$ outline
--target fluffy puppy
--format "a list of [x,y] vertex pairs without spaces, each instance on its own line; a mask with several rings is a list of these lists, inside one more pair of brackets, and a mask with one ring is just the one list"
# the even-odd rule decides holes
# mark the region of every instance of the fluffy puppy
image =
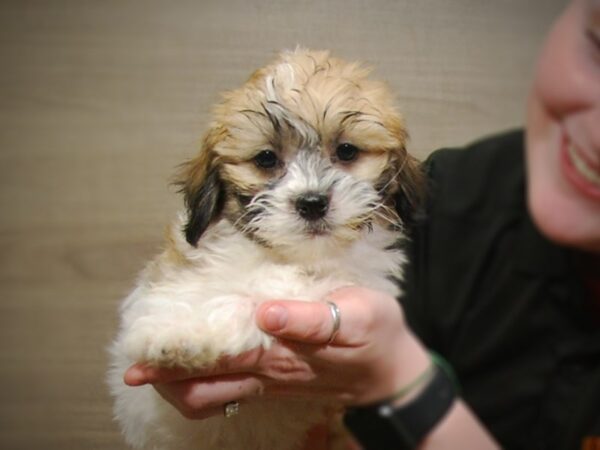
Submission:
[[121,309],[121,328],[111,350],[110,387],[115,400],[114,412],[128,443],[139,449],[216,449],[291,450],[299,448],[309,427],[322,419],[323,403],[261,397],[243,399],[240,413],[232,418],[214,417],[197,422],[184,418],[149,386],[129,388],[122,381],[123,372],[134,362],[170,367],[200,368],[213,365],[222,355],[234,355],[259,347],[268,348],[273,340],[255,326],[255,311],[260,302],[271,299],[322,300],[331,290],[352,284],[366,286],[396,296],[400,294],[395,278],[400,278],[404,255],[397,245],[409,213],[418,199],[422,178],[416,161],[405,150],[407,134],[386,85],[368,79],[369,70],[357,63],[346,63],[323,52],[298,50],[282,53],[274,63],[255,72],[241,88],[227,93],[216,109],[199,155],[184,166],[179,182],[186,206],[169,230],[165,250],[147,266]]

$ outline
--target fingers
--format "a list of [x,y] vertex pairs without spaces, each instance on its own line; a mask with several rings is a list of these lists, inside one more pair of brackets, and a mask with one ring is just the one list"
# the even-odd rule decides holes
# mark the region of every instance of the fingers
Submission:
[[264,388],[263,381],[258,377],[253,377],[245,375],[231,375],[229,376],[221,376],[212,380],[207,378],[186,380],[168,383],[155,384],[154,387],[159,394],[170,403],[185,417],[191,419],[200,419],[223,414],[225,404],[232,401],[242,402],[247,399],[262,394]]
[[264,331],[281,338],[308,344],[329,344],[343,346],[357,345],[357,338],[373,326],[376,315],[375,309],[380,306],[382,296],[387,301],[395,305],[395,300],[380,293],[361,288],[352,287],[335,290],[325,299],[337,305],[339,313],[339,329],[332,342],[330,340],[334,334],[336,317],[327,301],[319,302],[293,301],[276,301],[266,302],[260,305],[257,311],[257,323]]
[[200,369],[189,370],[185,368],[177,367],[171,368],[150,366],[139,363],[133,365],[124,373],[124,382],[130,386],[140,386],[145,384],[168,383],[187,379],[235,373],[246,372],[251,373],[257,371],[259,362],[265,351],[262,347],[234,356],[225,356],[221,358],[212,366]]
[[257,312],[257,320],[260,327],[267,332],[281,338],[312,344],[324,344],[328,342],[334,331],[334,323],[330,307],[327,303],[321,302],[291,301],[280,301],[278,302],[268,302],[261,305]]
[[182,368],[163,368],[148,366],[141,363],[137,363],[128,368],[124,375],[124,383],[130,386],[141,386],[145,384],[162,382],[163,383],[186,379],[192,376],[189,370]]

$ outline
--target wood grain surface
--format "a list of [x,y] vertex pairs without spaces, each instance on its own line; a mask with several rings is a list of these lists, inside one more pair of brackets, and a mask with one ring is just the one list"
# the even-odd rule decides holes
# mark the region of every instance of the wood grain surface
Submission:
[[111,415],[111,404],[104,381],[107,346],[116,329],[118,304],[146,260],[158,250],[164,226],[181,202],[168,182],[175,166],[195,152],[212,104],[222,90],[238,86],[254,69],[269,61],[278,50],[297,46],[327,48],[343,58],[364,60],[376,66],[375,74],[393,86],[412,133],[411,150],[422,158],[437,147],[463,144],[486,133],[521,124],[535,54],[550,23],[564,5],[560,0],[297,0],[141,1],[135,0],[1,1],[0,9],[0,450],[125,449]]

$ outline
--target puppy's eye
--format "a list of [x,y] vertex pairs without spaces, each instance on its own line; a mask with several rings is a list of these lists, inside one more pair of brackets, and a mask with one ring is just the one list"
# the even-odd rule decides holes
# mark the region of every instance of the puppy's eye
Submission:
[[347,143],[343,143],[338,145],[336,149],[336,156],[340,161],[349,162],[355,160],[358,156],[360,150],[355,146],[351,144]]
[[254,157],[254,161],[257,166],[265,169],[269,169],[275,167],[278,162],[278,158],[274,151],[268,150],[263,150]]

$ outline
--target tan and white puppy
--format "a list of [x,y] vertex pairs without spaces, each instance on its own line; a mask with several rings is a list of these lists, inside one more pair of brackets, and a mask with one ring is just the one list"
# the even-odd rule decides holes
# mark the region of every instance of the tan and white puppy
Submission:
[[277,299],[322,300],[333,289],[354,284],[380,290],[394,296],[401,294],[394,278],[400,278],[404,256],[397,244],[402,237],[403,221],[419,197],[422,179],[416,160],[406,153],[406,130],[385,84],[367,79],[369,70],[359,64],[342,62],[326,53],[299,49],[282,53],[274,63],[254,73],[242,88],[226,93],[216,110],[199,155],[184,166],[179,184],[185,196],[186,209],[170,228],[165,251],[149,264],[121,308],[121,329],[111,349],[110,387],[115,400],[115,415],[130,445],[145,449],[212,449],[293,450],[301,444],[309,427],[322,419],[323,404],[258,396],[243,403],[241,413],[233,418],[215,417],[200,421],[187,420],[149,386],[131,388],[124,385],[122,375],[134,361],[158,366],[196,368],[211,366],[223,355],[236,355],[253,348],[270,346],[272,339],[255,326],[255,310],[262,300]]

